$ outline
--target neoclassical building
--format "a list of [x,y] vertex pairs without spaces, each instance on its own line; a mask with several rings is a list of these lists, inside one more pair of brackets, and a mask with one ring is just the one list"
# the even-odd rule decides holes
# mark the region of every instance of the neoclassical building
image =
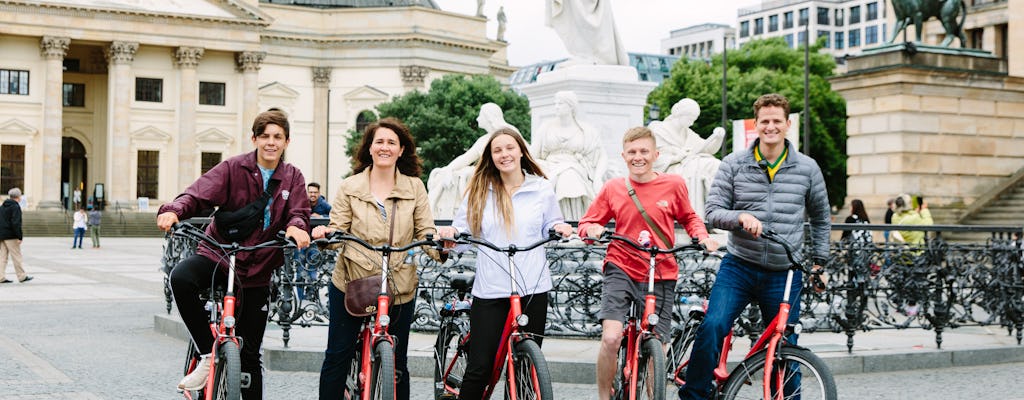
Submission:
[[344,148],[348,130],[360,127],[377,104],[411,90],[427,88],[431,80],[447,74],[488,74],[506,82],[513,71],[505,56],[506,43],[487,37],[486,18],[442,11],[432,0],[262,0],[0,0],[0,191],[21,186],[30,208],[56,206],[78,186],[87,200],[99,183],[107,203],[136,204],[138,197],[150,198],[150,205],[170,200],[201,174],[221,160],[251,149],[251,123],[256,113],[274,106],[289,113],[292,139],[285,159],[301,168],[307,180],[321,182],[330,196],[350,167]]

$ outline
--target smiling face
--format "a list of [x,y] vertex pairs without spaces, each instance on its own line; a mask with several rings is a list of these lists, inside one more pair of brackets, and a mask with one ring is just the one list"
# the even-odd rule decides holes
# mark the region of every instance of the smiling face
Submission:
[[399,137],[394,131],[389,128],[382,126],[375,130],[373,140],[370,147],[370,153],[374,168],[390,168],[395,166],[399,158],[403,154],[404,148],[400,143]]
[[632,179],[638,181],[645,181],[652,177],[653,171],[652,172],[653,165],[659,154],[656,147],[654,139],[646,137],[623,143],[623,149],[622,156],[627,165],[627,168]]
[[502,175],[507,175],[516,173],[521,170],[521,160],[523,156],[522,150],[517,142],[512,136],[506,134],[502,134],[497,136],[491,141],[490,146],[491,157],[496,167]]
[[257,153],[257,163],[264,168],[271,169],[275,169],[279,163],[290,141],[287,137],[283,128],[275,124],[267,124],[262,134],[252,137],[252,141]]
[[756,130],[761,143],[765,145],[772,146],[784,143],[785,137],[792,123],[788,119],[783,108],[776,106],[765,106],[758,110],[756,122]]
[[318,201],[320,196],[320,189],[314,186],[309,186],[307,189],[307,194],[311,205],[315,205]]

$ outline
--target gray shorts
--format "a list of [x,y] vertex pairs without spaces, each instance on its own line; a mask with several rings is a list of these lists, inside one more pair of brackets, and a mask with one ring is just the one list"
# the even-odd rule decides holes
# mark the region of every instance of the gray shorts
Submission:
[[[604,267],[601,303],[601,309],[598,314],[599,321],[606,320],[625,321],[629,312],[631,305],[635,303],[640,307],[638,311],[642,313],[643,303],[647,288],[646,282],[635,282],[620,268],[611,263],[605,263]],[[675,281],[655,281],[654,288],[654,293],[656,297],[656,310],[660,319],[659,323],[655,326],[655,333],[664,344],[668,342],[672,321],[672,306],[670,302],[674,299]]]

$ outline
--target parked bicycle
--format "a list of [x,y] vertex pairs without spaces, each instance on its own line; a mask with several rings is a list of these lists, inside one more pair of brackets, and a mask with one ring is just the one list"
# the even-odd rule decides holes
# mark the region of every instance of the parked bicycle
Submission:
[[[555,231],[550,230],[547,237],[527,246],[519,247],[514,244],[502,248],[486,240],[464,233],[457,238],[456,243],[482,246],[507,255],[510,286],[510,305],[493,367],[482,397],[486,399],[490,398],[504,371],[505,375],[504,386],[507,399],[552,399],[551,381],[546,361],[533,335],[521,329],[530,323],[528,316],[523,313],[517,271],[514,257],[516,253],[528,251],[561,238]],[[458,397],[465,371],[467,351],[471,340],[471,327],[468,320],[470,301],[468,294],[472,286],[472,275],[468,273],[452,275],[451,287],[457,295],[443,306],[441,326],[435,346],[435,399],[453,399]]]
[[[235,313],[236,300],[235,291],[236,284],[235,265],[235,257],[237,253],[271,247],[295,246],[282,238],[250,246],[241,246],[236,243],[222,244],[199,228],[188,223],[177,223],[172,226],[172,235],[188,240],[207,243],[215,249],[219,249],[228,261],[227,280],[221,281],[213,278],[209,292],[205,295],[206,307],[210,312],[209,327],[215,339],[207,362],[211,363],[205,388],[196,391],[180,390],[186,399],[239,399],[242,387],[248,386],[248,377],[241,372],[240,347],[244,345],[240,337],[235,335],[236,318]],[[184,375],[191,373],[202,360],[199,350],[191,340],[185,364]]]
[[442,245],[429,233],[424,240],[415,241],[403,246],[397,247],[388,244],[377,246],[372,245],[360,238],[340,231],[336,231],[323,239],[313,240],[314,244],[332,244],[346,241],[355,243],[367,250],[381,254],[382,278],[375,310],[363,319],[362,326],[355,345],[357,352],[352,362],[346,382],[346,398],[366,400],[373,399],[394,399],[396,389],[395,338],[388,333],[388,327],[391,321],[390,312],[391,298],[389,294],[390,275],[389,260],[393,252],[403,254],[409,250],[426,245],[441,249]]
[[784,248],[791,265],[788,271],[783,299],[775,318],[767,324],[765,330],[740,363],[730,373],[726,366],[728,354],[731,349],[733,336],[731,332],[724,339],[718,365],[713,374],[718,387],[719,398],[724,400],[739,399],[816,399],[835,400],[837,396],[833,375],[823,361],[809,350],[789,342],[790,336],[800,334],[801,327],[799,323],[789,324],[791,288],[795,270],[810,271],[795,258],[792,246],[770,229],[761,233],[762,238],[778,243]]
[[[696,241],[664,250],[648,243],[638,243],[628,238],[606,231],[597,241],[601,242],[618,241],[650,256],[647,275],[647,291],[642,304],[636,301],[631,307],[624,325],[623,336],[617,358],[618,362],[614,381],[612,385],[612,399],[652,399],[659,400],[664,399],[667,384],[664,380],[666,373],[665,353],[661,342],[654,333],[654,327],[660,323],[671,323],[671,321],[660,321],[654,289],[657,254],[672,254],[686,250],[704,250]],[[672,305],[660,305],[664,307]]]

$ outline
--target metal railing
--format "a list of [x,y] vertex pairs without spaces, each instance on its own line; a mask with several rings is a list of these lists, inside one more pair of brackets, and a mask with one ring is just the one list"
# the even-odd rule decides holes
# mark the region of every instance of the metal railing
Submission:
[[[877,329],[929,329],[935,331],[936,345],[941,348],[943,331],[969,325],[995,325],[1003,327],[1021,343],[1024,329],[1024,266],[1021,243],[1022,227],[947,226],[899,226],[902,231],[925,231],[929,236],[923,245],[832,241],[826,270],[830,276],[826,292],[817,293],[806,285],[801,295],[801,319],[805,332],[824,331],[846,333],[848,350],[852,350],[856,332]],[[547,258],[554,287],[549,293],[548,335],[595,337],[601,335],[597,316],[600,307],[601,271],[605,250],[603,246],[563,243],[547,246]],[[315,298],[298,299],[292,296],[277,296],[271,320],[285,328],[326,324],[329,318],[324,299],[337,254],[327,249],[306,260],[306,269],[320,271],[316,279],[304,278],[292,272],[275,274],[275,293],[290,293],[300,286],[307,293],[319,293]],[[420,252],[416,256],[419,280],[413,329],[424,331],[437,330],[438,309],[454,294],[449,285],[453,274],[474,270],[476,252],[469,250],[440,264]],[[720,262],[720,254],[683,252],[676,255],[680,268],[674,302],[676,323],[680,322],[694,296],[707,298]],[[761,329],[761,322],[753,306],[738,321],[736,327],[740,334],[756,335]],[[982,243],[948,242],[943,235],[960,232],[983,232],[991,236]],[[893,225],[833,224],[833,231],[864,229],[874,231],[895,230]],[[176,262],[173,257],[165,257],[165,271]],[[286,307],[282,302],[284,297],[291,299]],[[181,248],[169,243],[169,248]]]

